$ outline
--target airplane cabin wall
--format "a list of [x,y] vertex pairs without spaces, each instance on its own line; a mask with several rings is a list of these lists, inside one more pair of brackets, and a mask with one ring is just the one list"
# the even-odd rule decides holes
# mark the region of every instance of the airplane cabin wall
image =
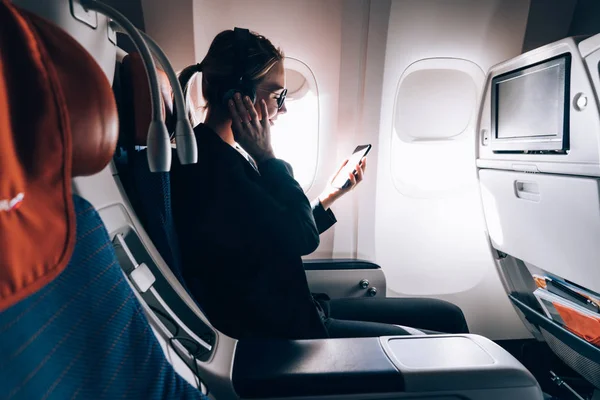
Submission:
[[352,193],[347,195],[333,206],[338,222],[335,227],[333,247],[329,252],[321,246],[315,253],[315,257],[329,256],[336,258],[358,258],[375,261],[374,252],[366,249],[373,241],[364,241],[364,237],[371,237],[374,233],[372,215],[378,175],[378,147],[383,85],[391,4],[392,0],[345,0],[344,7],[342,34],[342,54],[340,78],[340,102],[337,140],[338,146],[338,161],[348,156],[358,144],[373,144],[373,148],[367,157],[367,169],[364,180]]
[[[357,145],[362,144],[362,126],[364,105],[363,101],[365,92],[368,88],[365,81],[370,11],[370,1],[360,0],[344,0],[342,13],[340,75],[339,86],[339,103],[337,119],[337,132],[334,132],[336,145],[336,151],[325,156],[339,162],[349,156]],[[334,240],[325,242],[311,255],[306,258],[356,258],[356,245],[358,208],[359,196],[367,190],[368,183],[374,182],[375,170],[371,162],[371,156],[368,156],[367,169],[364,181],[354,190],[337,201],[332,207],[338,221],[335,226],[321,237]],[[332,170],[323,172],[334,173],[335,165]]]
[[194,31],[193,6],[193,0],[173,0],[168,3],[154,0],[141,0],[145,25],[145,32],[157,42],[165,52],[175,71],[179,71],[188,65],[195,63]]
[[486,236],[475,167],[475,121],[485,72],[494,64],[520,54],[526,27],[529,1],[475,0],[393,0],[390,9],[379,134],[375,150],[378,158],[376,191],[360,203],[358,257],[373,260],[382,266],[387,278],[388,296],[405,297],[435,297],[453,302],[462,308],[472,331],[496,339],[520,338],[529,336],[508,300],[497,274]]

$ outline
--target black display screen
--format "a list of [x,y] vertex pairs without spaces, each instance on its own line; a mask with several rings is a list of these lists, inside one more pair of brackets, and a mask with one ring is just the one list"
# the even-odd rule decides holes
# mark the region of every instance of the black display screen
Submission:
[[568,81],[570,65],[570,55],[565,55],[492,78],[492,108],[495,139],[523,139],[527,138],[538,139],[548,138],[567,143],[568,135],[569,88]]

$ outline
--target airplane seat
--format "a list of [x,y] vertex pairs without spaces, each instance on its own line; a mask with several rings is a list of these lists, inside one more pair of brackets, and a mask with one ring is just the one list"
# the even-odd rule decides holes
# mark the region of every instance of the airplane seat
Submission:
[[101,68],[79,43],[52,23],[3,0],[0,4],[0,356],[0,392],[5,399],[123,398],[168,398],[201,399],[206,397],[177,374],[166,358],[150,324],[143,315],[144,310],[124,276],[105,226],[92,204],[72,192],[72,177],[92,175],[103,169],[113,156],[117,138],[117,118],[114,100],[109,83]]
[[[116,163],[121,181],[134,210],[163,259],[183,286],[186,287],[182,274],[179,246],[171,209],[170,179],[169,172],[151,172],[148,163],[146,143],[151,116],[151,103],[146,73],[139,53],[134,52],[125,56],[117,67],[118,75],[113,85],[118,85],[120,94],[118,104],[119,118],[120,122],[119,143],[123,156]],[[163,112],[166,117],[167,128],[170,133],[174,133],[172,90],[166,74],[162,70],[157,70],[162,97]],[[177,159],[176,152],[172,150],[173,160]]]
[[494,66],[489,70],[479,118],[477,166],[488,235],[498,269],[508,295],[524,324],[535,338],[546,343],[554,353],[595,387],[600,389],[600,270],[597,266],[600,258],[600,116],[598,103],[600,88],[600,34],[589,37],[566,38],[523,54]]

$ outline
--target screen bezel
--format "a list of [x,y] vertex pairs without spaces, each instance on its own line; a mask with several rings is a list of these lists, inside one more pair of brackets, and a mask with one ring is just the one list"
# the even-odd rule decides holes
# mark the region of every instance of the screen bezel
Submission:
[[[545,59],[539,62],[493,77],[491,83],[491,147],[494,152],[518,152],[520,153],[534,151],[546,152],[565,153],[569,150],[570,106],[570,89],[571,53],[567,52],[551,58]],[[498,92],[497,87],[501,83],[519,76],[537,72],[556,64],[558,60],[562,72],[563,84],[559,86],[560,94],[563,99],[563,107],[559,110],[563,122],[562,131],[557,135],[502,138],[498,138]]]

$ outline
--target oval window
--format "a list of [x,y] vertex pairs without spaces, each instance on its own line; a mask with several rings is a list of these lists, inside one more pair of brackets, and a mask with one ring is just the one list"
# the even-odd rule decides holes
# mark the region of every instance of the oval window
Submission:
[[287,109],[287,113],[279,115],[276,123],[272,130],[272,143],[276,156],[290,163],[294,171],[295,178],[306,192],[312,185],[317,170],[319,142],[319,101],[317,83],[313,72],[305,63],[293,58],[286,58],[285,62],[287,95],[285,104]]

